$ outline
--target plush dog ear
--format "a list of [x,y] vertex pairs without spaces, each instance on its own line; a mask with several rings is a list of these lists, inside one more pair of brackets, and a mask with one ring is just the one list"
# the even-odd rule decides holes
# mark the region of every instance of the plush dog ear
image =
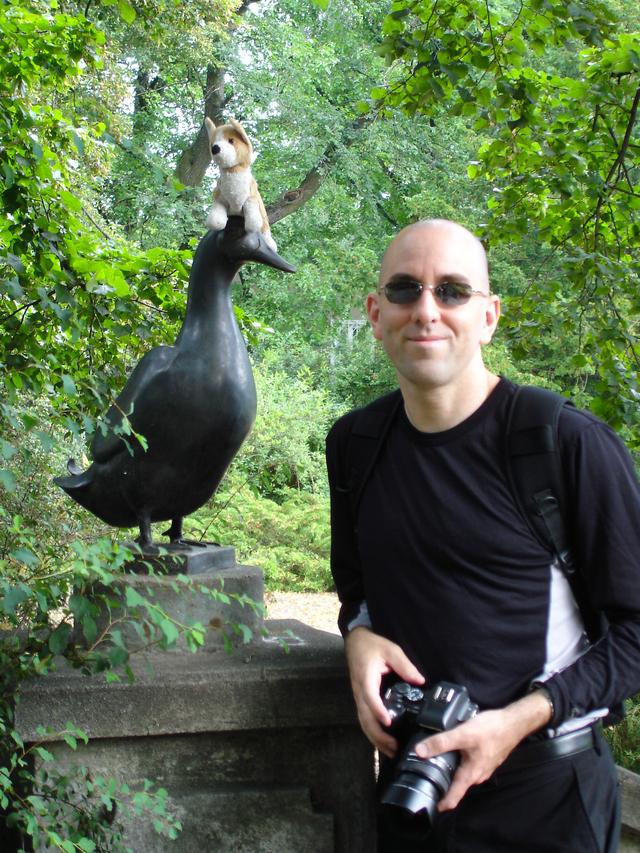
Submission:
[[254,158],[252,145],[250,140],[241,124],[234,119],[229,119],[229,124],[240,136],[243,142],[248,146],[250,157],[252,163]]
[[215,135],[216,127],[213,121],[207,116],[204,121],[207,131],[210,143],[212,143]]

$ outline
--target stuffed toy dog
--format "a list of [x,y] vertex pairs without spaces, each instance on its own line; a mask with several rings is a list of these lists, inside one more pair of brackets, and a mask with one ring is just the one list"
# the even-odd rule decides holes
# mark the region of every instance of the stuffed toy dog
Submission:
[[212,159],[220,169],[220,177],[214,192],[214,203],[207,216],[206,225],[212,230],[224,230],[229,215],[243,215],[246,231],[262,232],[266,242],[276,252],[276,245],[271,235],[267,215],[256,182],[251,173],[251,166],[255,158],[251,143],[241,124],[233,119],[227,123],[216,127],[213,121],[206,116],[205,123],[208,134]]

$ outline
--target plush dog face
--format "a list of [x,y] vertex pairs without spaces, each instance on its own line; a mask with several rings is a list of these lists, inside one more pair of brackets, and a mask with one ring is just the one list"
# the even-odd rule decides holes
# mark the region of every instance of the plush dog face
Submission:
[[207,116],[205,123],[209,139],[212,160],[222,169],[228,169],[236,166],[249,168],[254,159],[251,143],[240,123],[232,119],[226,124],[217,127]]

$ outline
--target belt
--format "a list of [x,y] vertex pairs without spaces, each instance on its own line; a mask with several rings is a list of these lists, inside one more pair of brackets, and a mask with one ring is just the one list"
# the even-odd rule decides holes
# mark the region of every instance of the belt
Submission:
[[526,741],[518,746],[507,758],[497,770],[496,775],[526,768],[583,752],[593,748],[597,742],[599,727],[588,727],[549,739],[533,741]]

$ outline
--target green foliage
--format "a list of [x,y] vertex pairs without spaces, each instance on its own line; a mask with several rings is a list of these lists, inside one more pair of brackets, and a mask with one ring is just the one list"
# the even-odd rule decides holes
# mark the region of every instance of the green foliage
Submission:
[[[382,54],[393,64],[389,86],[375,94],[388,106],[434,114],[444,105],[452,114],[464,116],[486,137],[468,171],[472,178],[480,177],[493,188],[485,231],[492,242],[522,240],[531,234],[552,253],[553,264],[520,299],[512,320],[520,329],[519,346],[535,349],[537,337],[548,328],[548,311],[555,312],[557,334],[572,338],[571,365],[578,386],[584,384],[594,399],[593,408],[619,430],[625,428],[633,447],[640,443],[637,374],[640,361],[634,337],[639,307],[637,298],[640,267],[638,251],[640,197],[637,170],[640,34],[618,30],[608,7],[596,1],[570,4],[532,0],[519,5],[477,2],[411,3],[396,0],[383,26]],[[560,62],[548,45],[572,50],[577,60]]]
[[628,700],[625,704],[626,716],[623,721],[612,728],[605,730],[605,735],[612,749],[616,763],[640,774],[640,750],[638,746],[640,742],[640,699],[636,697]]
[[258,395],[258,411],[255,425],[231,467],[236,481],[245,483],[257,493],[277,502],[292,489],[297,489],[327,494],[324,454],[324,442],[325,436],[339,409],[324,389],[313,387],[309,371],[301,370],[297,376],[291,377],[275,365],[272,357],[268,355],[263,362],[255,366],[254,373]]
[[[0,288],[0,672],[0,810],[6,832],[14,832],[15,850],[41,845],[60,850],[124,850],[116,813],[130,811],[152,820],[157,832],[174,839],[180,825],[167,811],[166,792],[147,783],[141,792],[90,776],[81,767],[72,776],[56,768],[44,743],[24,744],[13,722],[22,682],[54,670],[61,659],[89,674],[103,673],[108,681],[132,675],[124,628],[137,632],[146,647],[170,648],[182,634],[191,650],[199,647],[205,638],[203,625],[182,625],[155,603],[124,588],[120,582],[132,553],[80,525],[82,517],[55,492],[50,478],[64,469],[62,445],[94,430],[94,418],[85,412],[103,411],[135,358],[149,346],[172,335],[183,312],[190,251],[152,248],[146,254],[97,226],[83,182],[104,142],[102,124],[81,118],[72,96],[81,92],[81,74],[99,67],[104,35],[83,16],[60,13],[57,4],[37,1],[0,4],[0,39],[12,47],[0,56]],[[42,734],[65,741],[72,749],[86,736],[71,725],[63,732]],[[124,1],[117,8],[125,20],[132,20],[133,8]],[[179,576],[174,582],[187,588],[192,582]],[[230,600],[222,591],[211,592],[220,600]]]
[[[15,726],[14,713],[22,682],[55,670],[61,658],[88,673],[104,672],[109,680],[120,677],[117,671],[123,668],[130,677],[129,652],[121,641],[120,629],[125,622],[142,631],[147,641],[166,647],[174,643],[179,631],[187,631],[201,644],[202,626],[179,626],[149,600],[123,602],[116,582],[131,554],[113,543],[98,539],[88,545],[72,542],[69,554],[59,551],[55,563],[51,551],[19,515],[9,516],[3,507],[0,513],[6,551],[0,562],[0,806],[6,831],[15,833],[16,849],[32,849],[30,845],[47,845],[47,849],[124,851],[119,820],[132,808],[141,817],[152,818],[158,832],[174,838],[181,825],[166,809],[166,793],[145,782],[144,801],[139,793],[108,779],[92,778],[82,766],[71,772],[60,769],[43,741],[25,744]],[[63,732],[42,731],[44,740],[64,741],[73,750],[88,737],[70,723]],[[117,615],[109,620],[112,607]],[[96,591],[99,582],[103,594]]]
[[266,589],[302,592],[318,592],[331,590],[333,586],[329,565],[330,532],[328,497],[290,489],[280,489],[278,503],[258,495],[246,485],[237,484],[233,477],[225,489],[219,491],[211,504],[199,510],[186,521],[192,535],[234,546],[240,561],[258,566],[264,571]]
[[98,124],[79,126],[61,109],[83,67],[94,67],[104,36],[83,18],[59,14],[43,3],[29,10],[23,5],[6,4],[0,7],[0,35],[7,44],[17,38],[18,46],[0,56],[0,144],[0,189],[4,214],[0,223],[0,357],[6,394],[27,389],[54,397],[62,395],[73,410],[77,400],[108,392],[109,382],[123,374],[130,358],[173,326],[184,303],[188,253],[156,249],[144,254],[98,232],[77,191],[80,163],[87,148],[97,145],[104,126]]
[[[89,776],[83,767],[62,771],[53,765],[54,757],[46,745],[49,739],[62,740],[74,751],[80,742],[87,743],[87,735],[69,723],[64,730],[56,732],[43,729],[40,733],[43,739],[30,745],[18,744],[8,765],[0,770],[0,807],[5,810],[13,798],[20,797],[23,807],[8,814],[5,833],[12,832],[13,851],[32,850],[26,839],[39,849],[89,853],[96,851],[131,851],[125,845],[120,828],[120,819],[125,816],[152,822],[158,834],[172,840],[177,837],[182,825],[167,808],[167,790],[155,787],[146,780],[142,790],[133,790],[126,784],[97,775]],[[20,778],[21,790],[16,790],[15,779]],[[28,769],[35,761],[39,767],[34,771]]]

